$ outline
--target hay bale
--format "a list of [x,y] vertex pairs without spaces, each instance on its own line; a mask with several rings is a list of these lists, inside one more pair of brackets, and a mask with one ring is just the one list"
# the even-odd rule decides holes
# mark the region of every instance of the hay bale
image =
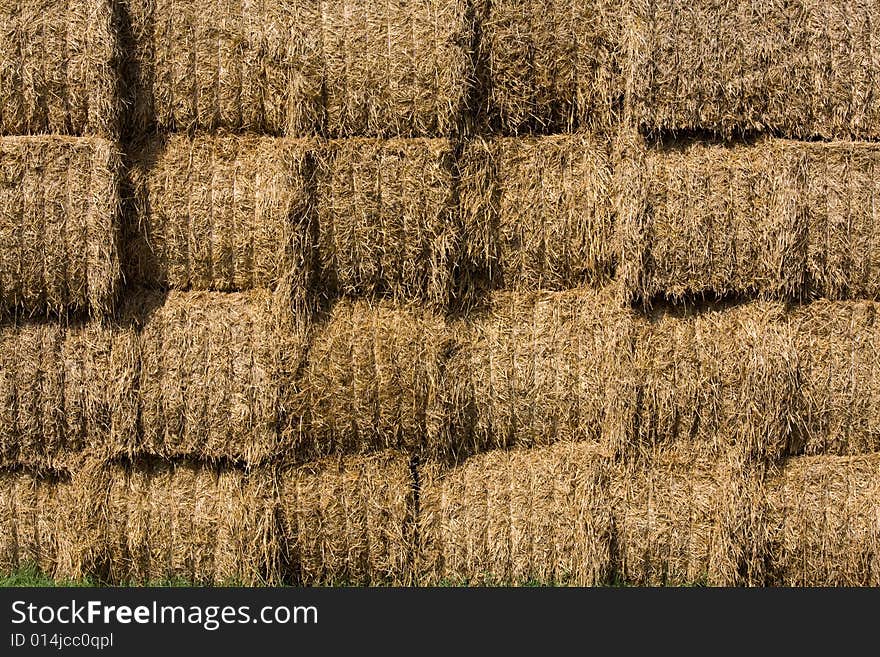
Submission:
[[878,554],[880,550],[880,531],[877,518],[880,513],[880,462],[875,455],[852,457],[818,456],[789,459],[776,477],[769,479],[766,485],[766,558],[768,562],[768,584],[790,586],[877,586],[880,581]]
[[232,129],[293,136],[318,133],[323,123],[323,65],[321,32],[317,29],[321,11],[318,1],[294,2],[229,3],[222,0],[125,0],[122,10],[130,31],[127,66],[130,88],[126,91],[132,104],[132,131],[142,132],[151,126],[168,131]]
[[756,550],[759,532],[760,478],[757,473],[742,468],[738,460],[696,458],[683,449],[673,449],[659,455],[649,463],[617,466],[610,480],[609,489],[616,531],[615,572],[621,583],[645,586],[677,586],[701,584],[727,586],[756,583],[761,576],[760,556]]
[[393,452],[385,452],[369,457],[334,458],[315,462],[303,467],[283,469],[279,483],[281,525],[290,580],[298,585],[334,584],[339,585],[406,585],[411,583],[414,548],[414,486],[408,456]]
[[83,491],[88,501],[84,508],[92,514],[90,521],[82,527],[82,566],[84,573],[114,584],[186,582],[191,585],[248,585],[277,583],[279,546],[275,523],[276,492],[272,477],[266,472],[257,470],[248,474],[230,467],[216,467],[187,461],[167,462],[142,460],[131,464],[112,464],[91,468],[91,476],[83,478]]
[[305,335],[294,321],[289,308],[265,291],[259,290],[245,293],[173,292],[155,305],[133,296],[132,302],[142,307],[158,306],[145,316],[140,334],[139,387],[141,441],[135,445],[115,445],[116,453],[133,456],[140,453],[164,457],[198,457],[212,460],[224,458],[255,463],[280,453],[286,397],[305,351]]
[[579,134],[532,138],[500,138],[487,143],[478,140],[465,149],[461,163],[460,205],[467,231],[468,262],[477,263],[496,287],[507,289],[567,289],[584,285],[600,285],[608,282],[614,274],[615,253],[611,155],[608,141]]
[[438,305],[447,305],[453,298],[453,268],[457,261],[460,237],[456,221],[456,199],[453,186],[453,155],[451,142],[443,139],[386,140],[352,139],[332,141],[320,154],[318,186],[318,198],[320,259],[326,286],[340,294],[358,296],[388,296],[399,299],[423,299]]
[[120,266],[117,251],[117,237],[119,214],[119,157],[111,143],[100,138],[44,137],[0,137],[0,311],[17,310],[26,314],[87,310],[96,316],[110,311],[118,284]]
[[453,400],[446,397],[446,362],[454,347],[454,333],[443,317],[422,306],[342,300],[335,305],[328,318],[315,330],[301,387],[305,402],[306,429],[295,438],[293,451],[300,460],[332,454],[365,453],[387,448],[403,449],[433,456],[447,455],[455,450],[457,434],[451,419],[454,408]]
[[546,2],[514,0],[481,0],[477,5],[482,37],[479,57],[486,70],[482,93],[485,97],[483,111],[492,130],[508,134],[527,132],[570,132],[576,129],[598,129],[611,127],[617,120],[622,102],[624,83],[620,76],[621,63],[619,56],[623,13],[617,4],[606,0],[587,3],[573,3],[563,0]]
[[[799,298],[803,293],[807,235],[798,204],[801,156],[783,143],[770,140],[753,144],[724,145],[695,142],[648,150],[644,162],[644,173],[636,174],[632,163],[618,185],[624,197],[619,198],[621,266],[628,298],[648,303],[655,296],[677,301],[694,296],[756,295],[777,298]],[[629,187],[621,187],[627,179],[635,184]]]
[[0,135],[18,135],[50,133],[68,135],[97,135],[111,137],[117,134],[119,105],[117,90],[117,72],[118,47],[112,0],[29,0],[25,2],[4,2],[0,9]]
[[806,262],[808,291],[811,296],[839,299],[856,298],[880,298],[880,254],[877,231],[877,199],[880,192],[880,149],[876,144],[855,142],[811,143],[802,142],[797,147],[805,154],[804,187],[801,198],[807,218],[808,241]]
[[449,385],[459,390],[457,398],[467,400],[472,408],[462,438],[461,451],[466,454],[495,448],[546,445],[557,441],[624,442],[631,433],[635,414],[635,392],[632,378],[633,314],[615,304],[613,288],[598,290],[576,290],[567,292],[521,293],[498,292],[492,295],[487,313],[473,315],[461,337],[460,350],[447,368],[455,374]]
[[542,584],[595,585],[610,582],[613,528],[607,491],[610,463],[590,444],[562,444],[526,450],[495,451],[470,458],[455,469],[432,463],[419,467],[419,537],[417,574],[419,585],[467,583],[473,585],[498,584],[517,585],[536,581]]
[[880,451],[880,338],[880,319],[876,302],[839,302],[817,301],[792,311],[789,319],[800,361],[799,416],[797,426],[803,450],[808,454],[855,455]]
[[802,0],[795,2],[750,3],[670,0],[650,1],[631,2],[627,22],[627,104],[635,122],[648,132],[705,129],[728,135],[769,130],[793,137],[876,137],[880,132],[880,109],[871,68],[878,13],[873,3]]
[[39,469],[68,467],[77,462],[84,451],[102,451],[110,434],[132,440],[137,417],[132,408],[133,391],[131,380],[124,375],[130,368],[130,351],[126,342],[112,327],[94,323],[67,326],[55,323],[21,322],[0,327],[0,467],[25,466]]
[[1,470],[0,475],[0,574],[9,575],[28,566],[33,566],[47,576],[57,578],[69,577],[72,573],[74,550],[72,526],[73,512],[77,507],[75,493],[69,479],[50,473],[37,474],[20,470]]
[[276,288],[280,281],[295,280],[297,297],[302,300],[309,289],[312,268],[313,199],[312,194],[312,153],[315,141],[221,134],[190,137],[179,135],[150,139],[141,145],[132,168],[139,228],[131,246],[134,279],[149,285],[179,289],[237,291],[255,288]]
[[638,419],[635,431],[628,441],[615,446],[622,453],[641,453],[651,456],[655,451],[678,445],[692,454],[710,458],[735,450],[744,459],[775,460],[797,448],[796,429],[800,395],[799,353],[780,304],[768,302],[756,302],[737,307],[676,313],[660,312],[639,322],[636,343],[633,374],[638,383]]

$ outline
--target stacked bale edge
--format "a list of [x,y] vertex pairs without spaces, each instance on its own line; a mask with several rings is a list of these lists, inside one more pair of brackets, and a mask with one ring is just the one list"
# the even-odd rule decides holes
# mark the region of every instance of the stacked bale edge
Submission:
[[626,30],[627,91],[628,115],[646,132],[707,130],[730,136],[763,131],[799,138],[873,138],[880,135],[880,108],[873,69],[873,43],[877,36],[878,9],[871,3],[802,0],[792,3],[748,3],[678,0],[638,1],[627,5]]
[[573,4],[564,0],[545,2],[514,0],[480,0],[475,4],[481,32],[478,60],[484,75],[478,75],[480,105],[477,109],[480,120],[491,131],[503,134],[569,132],[579,129],[600,130],[613,127],[619,117],[624,90],[620,57],[623,12],[615,3],[605,1]]
[[212,135],[155,137],[139,145],[130,174],[135,192],[138,228],[128,241],[133,279],[145,284],[180,290],[209,290],[238,291],[256,288],[276,289],[280,283],[294,286],[289,293],[302,303],[311,286],[313,273],[314,207],[312,181],[314,151],[317,141],[288,139],[223,133]]
[[112,143],[100,138],[82,138],[58,136],[0,137],[0,304],[2,313],[18,312],[27,315],[86,311],[98,317],[110,313],[119,283],[120,267],[118,252],[119,206],[119,157]]
[[142,459],[132,463],[90,463],[82,475],[83,515],[88,519],[81,531],[78,556],[81,573],[116,583],[151,583],[183,581],[195,585],[242,585],[271,584],[279,582],[279,539],[275,522],[276,490],[271,476],[264,470],[245,471],[183,460],[171,462]]
[[301,411],[290,415],[304,417],[303,426],[290,440],[296,458],[319,457],[331,454],[364,453],[390,448],[403,449],[425,456],[446,457],[455,452],[457,429],[455,423],[457,401],[444,384],[448,373],[447,364],[455,346],[453,329],[441,315],[416,304],[343,300],[336,303],[328,316],[320,321],[313,331],[307,363],[299,390],[302,402]]
[[610,281],[615,271],[614,210],[612,200],[612,164],[610,143],[605,139],[578,134],[525,138],[498,138],[490,142],[474,141],[465,149],[461,159],[460,208],[467,235],[467,265],[488,279],[493,287],[511,290],[535,289],[562,290],[585,285],[601,285]]
[[564,444],[526,450],[500,450],[477,456],[452,469],[433,462],[419,468],[418,580],[423,586],[445,583],[494,584],[520,584],[531,582],[583,585],[607,583],[611,573],[613,528],[608,495],[609,462],[590,444]]
[[248,130],[276,135],[299,136],[324,133],[330,136],[445,136],[457,131],[472,77],[469,50],[473,36],[472,14],[463,0],[352,3],[311,0],[295,3],[262,3],[256,10],[248,5],[231,6],[219,0],[126,0],[125,11],[131,26],[131,55],[127,64],[132,79],[133,131],[141,131],[155,124],[160,130],[217,129]]
[[334,584],[357,585],[410,585],[413,573],[415,497],[409,456],[388,451],[366,457],[329,458],[296,468],[283,468],[279,474],[279,504],[286,570],[289,580],[300,585]]
[[26,2],[4,2],[0,8],[0,135],[46,134],[114,137],[118,132],[119,107],[117,65],[119,55],[112,0],[33,0]]
[[326,286],[338,294],[356,296],[387,296],[400,300],[422,299],[438,306],[448,306],[455,298],[453,268],[457,262],[462,237],[456,213],[456,198],[453,180],[453,146],[447,139],[345,139],[331,141],[319,154],[317,193],[320,264]]

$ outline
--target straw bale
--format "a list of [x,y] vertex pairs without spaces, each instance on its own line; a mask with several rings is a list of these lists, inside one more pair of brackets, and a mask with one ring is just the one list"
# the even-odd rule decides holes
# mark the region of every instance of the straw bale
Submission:
[[304,298],[314,266],[312,259],[314,220],[312,186],[314,141],[221,134],[190,137],[179,135],[153,138],[140,146],[131,175],[134,181],[139,228],[132,247],[135,279],[147,284],[179,289],[237,291],[255,288],[276,288],[281,281],[295,280],[298,298]]
[[789,317],[799,356],[801,376],[798,429],[803,449],[807,454],[857,455],[880,450],[880,332],[880,316],[876,302],[830,302],[821,300],[794,310]]
[[578,128],[599,129],[610,127],[616,122],[622,103],[624,84],[621,78],[620,50],[623,12],[618,4],[607,0],[576,4],[565,0],[480,0],[477,5],[482,35],[479,58],[486,71],[483,82],[484,110],[492,130],[507,134],[527,132],[570,132]]
[[36,468],[61,468],[73,465],[85,450],[103,450],[108,435],[126,436],[130,441],[135,429],[136,416],[132,412],[133,389],[131,380],[124,375],[130,368],[129,345],[114,327],[93,323],[70,325],[40,322],[22,322],[0,326],[0,466],[21,465]]
[[[675,301],[698,296],[754,295],[777,298],[803,296],[807,235],[798,203],[802,159],[795,150],[772,140],[753,144],[680,143],[647,151],[642,173],[635,173],[636,163],[625,167],[628,174],[620,173],[618,209],[621,213],[620,244],[624,284],[629,297],[647,303],[657,296]],[[633,181],[633,186],[623,187],[625,181]]]
[[488,142],[476,141],[465,149],[461,164],[460,206],[467,231],[467,260],[483,270],[496,287],[512,290],[529,289],[567,289],[584,285],[598,285],[608,282],[614,274],[615,259],[614,218],[610,145],[607,140],[579,134],[524,138],[501,138]]
[[412,582],[414,490],[409,458],[399,453],[384,452],[368,457],[331,458],[300,467],[283,470],[280,476],[280,516],[290,580],[299,585],[335,584],[354,585],[406,585]]
[[473,409],[461,449],[466,453],[502,447],[546,445],[558,441],[624,443],[632,432],[635,415],[635,387],[631,376],[634,339],[632,313],[614,303],[614,288],[598,290],[581,289],[565,292],[493,293],[486,313],[473,315],[461,337],[461,347],[448,369],[456,374],[451,386],[464,389],[457,398],[469,400]]
[[111,464],[92,468],[90,477],[84,478],[83,489],[88,502],[85,508],[93,514],[82,528],[82,564],[85,573],[114,584],[184,582],[194,585],[234,584],[249,585],[277,582],[279,546],[275,522],[276,492],[272,477],[264,471],[243,472],[229,467],[215,467],[188,461],[172,462],[140,460],[132,464]]
[[802,142],[798,146],[805,158],[805,180],[801,198],[807,218],[808,243],[807,250],[807,278],[810,296],[838,299],[857,298],[880,298],[880,219],[877,208],[880,189],[880,150],[876,144],[862,142]]
[[581,443],[556,445],[525,450],[498,450],[474,457],[451,469],[431,462],[419,468],[419,511],[418,582],[423,585],[468,583],[472,585],[499,584],[515,585],[536,582],[543,584],[592,585],[607,583],[611,577],[612,539],[613,530],[608,490],[610,464],[593,446]]
[[435,456],[448,455],[455,447],[456,430],[453,422],[454,398],[448,398],[445,384],[446,362],[455,346],[455,337],[451,326],[439,315],[422,306],[379,302],[342,300],[335,305],[330,314],[313,333],[302,388],[306,401],[307,428],[294,442],[294,452],[300,458],[348,453],[365,453],[385,448],[397,448]]
[[117,134],[119,109],[117,72],[118,48],[114,22],[113,2],[109,0],[29,0],[22,3],[8,0],[0,4],[0,135],[19,135],[50,133],[68,135],[97,135],[111,137]]
[[880,486],[880,462],[877,454],[859,457],[811,456],[790,459],[775,478],[769,479],[766,484],[767,506],[766,511],[767,535],[768,584],[794,586],[877,586],[880,581],[878,554],[880,550]]
[[640,452],[649,456],[655,451],[678,446],[695,455],[713,457],[734,450],[743,459],[774,460],[797,448],[796,428],[800,390],[799,352],[785,318],[783,305],[771,302],[754,302],[743,306],[677,313],[659,312],[639,322],[634,359],[639,401],[637,429],[628,442],[616,446],[623,453]]
[[880,132],[880,107],[872,73],[878,65],[878,55],[874,47],[878,10],[871,2],[834,2],[806,0],[755,3],[669,0],[631,2],[627,22],[627,100],[633,120],[646,131],[709,130],[728,135],[767,130],[791,137],[876,137]]
[[65,577],[70,576],[74,551],[72,528],[73,512],[76,507],[76,497],[69,479],[48,472],[40,474],[19,470],[1,470],[0,475],[0,573],[8,575],[28,566],[35,566],[41,573],[51,577]]
[[104,139],[47,136],[43,137],[0,137],[0,305],[4,311],[17,310],[27,314],[87,310],[95,315],[106,314],[112,306],[120,273],[117,243],[119,204],[118,174],[119,158],[113,145]]
[[456,263],[460,237],[455,213],[456,201],[453,185],[452,144],[444,139],[381,140],[373,139],[334,140],[320,153],[318,188],[319,238],[321,265],[327,287],[343,295],[362,296],[382,295],[400,299],[422,299],[438,305],[447,305],[453,296],[453,267]]
[[358,136],[391,136],[434,137],[449,136],[461,130],[473,71],[470,50],[474,32],[471,2],[463,0],[326,0],[321,3],[320,24],[308,28],[320,30],[323,46],[327,133],[333,137]]
[[615,572],[621,583],[645,586],[676,586],[701,584],[726,586],[757,583],[762,573],[755,548],[758,543],[761,491],[759,474],[742,468],[738,459],[697,459],[685,449],[673,449],[657,455],[650,463],[617,466],[609,485],[616,531]]
[[[245,293],[173,292],[145,318],[140,335],[139,409],[141,421],[142,441],[135,446],[115,445],[117,451],[133,455],[140,452],[163,457],[188,456],[210,459],[225,458],[253,463],[277,454],[281,449],[281,429],[286,397],[305,351],[305,332],[294,320],[289,308],[265,291],[260,290]],[[132,303],[144,303],[135,296]]]
[[151,126],[170,131],[231,129],[249,130],[277,135],[300,136],[317,133],[323,125],[323,65],[321,33],[316,27],[320,21],[321,7],[317,0],[298,2],[227,2],[223,0],[124,0],[123,12],[131,34],[126,65],[130,80],[127,94],[132,105],[132,128],[139,132]]

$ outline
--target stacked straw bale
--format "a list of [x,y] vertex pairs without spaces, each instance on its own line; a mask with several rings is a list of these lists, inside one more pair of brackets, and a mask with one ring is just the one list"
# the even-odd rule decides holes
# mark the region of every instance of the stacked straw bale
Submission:
[[116,583],[151,583],[183,581],[195,585],[227,584],[248,585],[277,583],[279,546],[275,522],[276,496],[272,478],[261,470],[248,474],[235,469],[184,461],[141,461],[133,464],[89,464],[82,485],[86,523],[82,528],[79,551],[80,565],[83,573]]
[[877,586],[880,581],[878,558],[880,551],[880,464],[877,454],[853,457],[818,456],[791,458],[777,475],[766,482],[766,543],[763,548],[767,559],[767,583],[788,586]]
[[299,457],[349,453],[365,453],[385,448],[404,448],[410,451],[435,456],[447,455],[455,449],[457,433],[454,423],[456,400],[444,384],[447,362],[455,346],[453,328],[439,315],[420,305],[340,300],[315,332],[310,344],[308,361],[300,390],[304,397],[307,429],[294,439],[294,453]]
[[526,450],[498,450],[474,457],[452,469],[433,463],[420,467],[418,578],[421,585],[435,585],[441,582],[480,584],[520,584],[532,582],[580,585],[594,585],[609,582],[611,571],[613,528],[608,493],[610,464],[591,444],[564,444]]
[[3,312],[14,310],[27,314],[87,310],[97,316],[107,313],[112,306],[120,273],[117,249],[119,204],[119,158],[113,145],[104,139],[50,136],[0,137],[0,305]]
[[75,566],[75,511],[78,507],[74,486],[68,480],[49,474],[39,475],[20,470],[1,470],[0,475],[0,573],[8,574],[33,565],[44,575],[57,578],[71,577]]
[[312,180],[314,141],[222,134],[193,136],[178,135],[154,138],[140,145],[131,174],[134,183],[139,229],[131,245],[136,281],[177,289],[237,291],[258,288],[274,289],[282,282],[295,282],[298,297],[304,297],[312,278],[314,215]]
[[624,90],[619,61],[623,12],[615,3],[604,0],[587,3],[573,3],[566,0],[479,0],[476,4],[481,27],[482,41],[478,57],[487,74],[480,76],[484,107],[480,108],[492,131],[508,134],[527,132],[570,132],[577,128],[600,129],[611,127],[618,117]]
[[490,142],[476,141],[467,148],[462,156],[460,199],[464,225],[468,227],[467,261],[485,273],[495,286],[509,290],[532,289],[564,290],[583,285],[598,285],[608,282],[614,274],[616,255],[614,211],[612,200],[612,163],[608,140],[579,134],[526,138],[499,138]]
[[315,0],[292,2],[230,3],[220,0],[124,0],[123,13],[131,31],[127,67],[131,88],[126,92],[132,105],[133,131],[142,132],[153,126],[170,131],[229,129],[253,131],[277,135],[301,136],[318,132],[323,125],[323,87],[321,31],[314,29],[320,22],[321,4]]
[[127,67],[133,80],[134,128],[140,131],[154,124],[161,130],[218,129],[248,130],[277,135],[300,136],[325,132],[331,136],[445,136],[457,131],[469,93],[472,64],[468,51],[473,37],[472,16],[464,0],[356,3],[334,0],[230,5],[220,0],[126,0],[126,10],[132,33],[132,55]]
[[760,477],[754,472],[742,468],[738,460],[696,458],[685,450],[673,449],[659,455],[648,464],[617,465],[609,486],[616,532],[615,572],[622,582],[644,586],[691,585],[701,583],[726,586],[756,583],[762,575],[758,537],[761,528],[759,511],[761,502]]
[[0,135],[45,134],[115,136],[118,131],[119,106],[117,72],[118,46],[115,32],[113,2],[109,0],[29,0],[25,2],[5,1],[0,6]]
[[878,10],[872,3],[801,0],[794,2],[747,3],[707,0],[640,0],[629,4],[626,23],[628,108],[636,124],[646,131],[708,130],[727,135],[770,130],[791,137],[843,137],[872,138],[880,135],[880,108],[874,75],[877,56],[873,43],[877,37]]
[[864,142],[801,142],[798,146],[804,157],[805,182],[799,198],[807,218],[808,243],[806,263],[809,296],[839,299],[856,298],[880,298],[880,220],[878,208],[880,193],[880,146]]
[[642,166],[630,162],[617,182],[622,278],[629,298],[646,302],[659,295],[675,301],[690,296],[762,295],[767,297],[800,298],[804,285],[807,235],[798,203],[801,157],[784,143],[771,140],[752,144],[725,145],[695,142],[648,150]]
[[280,453],[286,399],[305,352],[306,334],[283,303],[264,290],[243,293],[171,292],[165,299],[147,292],[147,300],[132,294],[132,304],[139,308],[155,308],[147,313],[139,334],[138,385],[141,438],[133,443],[118,442],[112,445],[113,453],[133,456],[142,453],[165,457],[198,457],[210,460],[223,458],[254,463]]
[[631,312],[616,305],[613,288],[598,290],[583,289],[564,292],[495,292],[485,313],[472,315],[460,337],[461,346],[448,367],[452,375],[450,397],[471,407],[462,421],[460,452],[471,453],[496,448],[538,446],[560,441],[582,441],[616,444],[632,433],[635,416],[635,392],[631,376],[634,339],[634,321]]
[[318,182],[319,244],[320,260],[326,286],[340,294],[356,296],[388,296],[398,299],[422,299],[437,305],[447,305],[453,299],[453,267],[457,261],[460,237],[455,210],[457,201],[453,184],[453,156],[451,143],[444,139],[346,139],[332,141],[320,154]]
[[638,424],[633,436],[624,435],[625,442],[616,446],[618,451],[642,453],[650,458],[658,450],[677,445],[693,454],[711,458],[734,450],[742,459],[776,460],[795,448],[800,390],[799,352],[785,319],[783,305],[770,302],[756,302],[741,306],[703,311],[658,312],[639,321],[633,374],[638,382]]
[[385,452],[367,457],[333,458],[314,462],[306,466],[281,471],[279,486],[281,527],[289,580],[300,585],[335,584],[358,585],[406,585],[412,582],[414,546],[414,493],[409,457],[395,452]]
[[109,435],[132,437],[135,431],[134,394],[131,378],[125,375],[134,364],[129,333],[96,323],[66,326],[58,323],[21,322],[0,327],[0,465],[39,468],[64,468],[74,464],[83,450],[102,450]]
[[801,377],[798,427],[801,446],[808,455],[856,455],[880,451],[880,315],[877,302],[830,302],[821,300],[794,310],[789,318],[800,362]]
[[308,34],[317,33],[323,39],[324,91],[326,102],[326,133],[332,137],[359,136],[449,136],[460,131],[473,74],[470,52],[474,31],[471,3],[466,0],[325,0],[312,4],[320,4],[319,23],[308,23]]

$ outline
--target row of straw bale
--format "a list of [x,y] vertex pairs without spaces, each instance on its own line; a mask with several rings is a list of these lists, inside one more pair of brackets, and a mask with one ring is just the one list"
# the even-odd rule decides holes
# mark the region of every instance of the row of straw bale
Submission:
[[677,449],[666,452],[649,465],[620,463],[587,444],[563,444],[522,450],[498,450],[471,458],[453,469],[431,462],[413,471],[408,457],[393,453],[325,460],[297,468],[245,470],[188,461],[89,464],[69,478],[11,470],[0,471],[0,570],[7,573],[31,564],[58,578],[87,576],[110,583],[185,582],[207,584],[518,584],[530,582],[581,585],[620,583],[643,585],[877,585],[877,564],[880,460],[876,454],[856,457],[794,457],[768,472],[742,467],[738,460],[699,458]]
[[675,300],[692,297],[758,296],[781,299],[829,298],[836,299],[877,298],[880,293],[880,252],[877,247],[875,206],[880,182],[876,171],[880,150],[870,142],[798,142],[766,138],[753,143],[730,144],[686,141],[647,149],[636,140],[619,150],[628,159],[616,169],[615,187],[619,242],[619,272],[627,297],[649,303],[655,296]]
[[414,492],[409,457],[389,452],[363,458],[331,459],[300,467],[265,468],[249,471],[202,462],[141,459],[133,462],[90,462],[66,476],[10,470],[0,472],[0,572],[7,573],[35,564],[42,572],[61,579],[88,577],[113,584],[185,582],[198,585],[311,584],[405,584],[412,581],[414,554]]
[[113,323],[61,324],[25,321],[0,328],[0,459],[6,466],[61,467],[86,455],[181,457],[260,463],[282,455],[301,463],[328,456],[394,449],[450,463],[487,450],[581,442],[598,445],[629,462],[650,461],[656,452],[678,446],[706,459],[733,452],[745,462],[773,462],[795,454],[859,455],[880,449],[880,413],[877,302],[819,302],[791,309],[774,302],[655,311],[643,316],[610,303],[614,288],[562,292],[494,293],[487,307],[464,318],[447,318],[422,305],[344,300],[312,319],[291,312],[288,304],[267,292],[229,293],[137,292],[131,296],[121,320]]

